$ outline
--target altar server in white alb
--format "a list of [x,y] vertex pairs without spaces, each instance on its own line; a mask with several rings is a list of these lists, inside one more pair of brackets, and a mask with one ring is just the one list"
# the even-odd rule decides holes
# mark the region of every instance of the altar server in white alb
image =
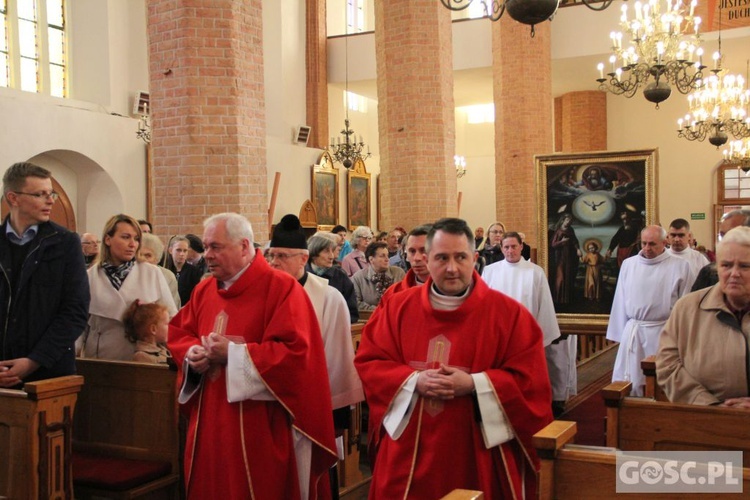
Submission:
[[542,331],[548,370],[552,387],[553,412],[557,417],[564,409],[564,405],[569,396],[576,394],[577,377],[576,368],[577,338],[573,335],[561,339],[548,281],[542,268],[522,258],[521,254],[523,247],[521,236],[515,232],[506,232],[500,246],[505,259],[485,267],[482,276],[490,288],[501,292],[517,300],[529,310],[539,325]]
[[645,357],[656,354],[660,333],[669,316],[676,301],[690,291],[690,287],[695,278],[688,263],[666,251],[667,232],[660,226],[649,226],[641,232],[641,242],[642,248],[639,254],[624,261],[619,275],[608,326],[606,338],[620,343],[613,372],[613,381],[631,381],[633,386],[631,396],[642,396],[645,382],[640,363]]
[[[703,267],[709,264],[709,260],[700,252],[691,247],[692,235],[688,221],[684,219],[679,218],[672,221],[669,226],[667,239],[670,246],[668,252],[674,256],[682,259],[688,262],[694,277],[697,278],[698,274]],[[689,285],[692,289],[693,282]]]

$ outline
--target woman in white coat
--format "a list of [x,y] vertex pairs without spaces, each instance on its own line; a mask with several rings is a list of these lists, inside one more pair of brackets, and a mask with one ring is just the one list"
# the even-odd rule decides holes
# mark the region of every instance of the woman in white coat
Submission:
[[77,343],[77,351],[84,357],[128,361],[132,360],[135,350],[135,344],[126,337],[122,317],[128,306],[137,299],[144,303],[159,302],[167,307],[170,318],[176,314],[177,310],[164,276],[157,267],[146,262],[139,262],[137,258],[142,233],[139,224],[130,216],[121,214],[111,217],[105,227],[101,243],[100,260],[87,271],[91,293],[88,327]]

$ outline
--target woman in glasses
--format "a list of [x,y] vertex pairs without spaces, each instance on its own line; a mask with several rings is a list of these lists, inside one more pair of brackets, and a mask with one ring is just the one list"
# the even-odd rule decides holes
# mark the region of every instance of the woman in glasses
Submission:
[[373,240],[373,232],[368,226],[359,226],[353,231],[351,239],[351,244],[353,251],[346,256],[342,262],[342,268],[347,274],[351,278],[354,274],[362,269],[368,268],[369,264],[365,256],[364,252],[367,247]]

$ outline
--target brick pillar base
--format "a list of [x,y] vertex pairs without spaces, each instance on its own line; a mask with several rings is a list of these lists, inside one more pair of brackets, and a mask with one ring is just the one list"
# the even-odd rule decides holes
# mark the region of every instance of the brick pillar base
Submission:
[[202,219],[213,214],[228,211],[240,212],[252,222],[258,241],[267,236],[267,188],[261,3],[241,0],[193,0],[189,2],[170,0],[149,0],[148,5],[151,109],[153,117],[152,166],[152,202],[155,232],[162,236],[187,232],[202,234]]

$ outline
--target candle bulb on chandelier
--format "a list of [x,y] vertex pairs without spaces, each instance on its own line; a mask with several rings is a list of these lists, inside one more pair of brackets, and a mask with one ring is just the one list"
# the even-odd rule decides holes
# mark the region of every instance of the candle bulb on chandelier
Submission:
[[720,55],[718,51],[716,53],[715,51],[712,57],[713,57],[714,64],[713,67],[714,70],[718,70],[719,65]]
[[599,73],[600,80],[601,79],[603,79],[603,70],[604,66],[603,63],[599,63],[597,67],[598,67]]

